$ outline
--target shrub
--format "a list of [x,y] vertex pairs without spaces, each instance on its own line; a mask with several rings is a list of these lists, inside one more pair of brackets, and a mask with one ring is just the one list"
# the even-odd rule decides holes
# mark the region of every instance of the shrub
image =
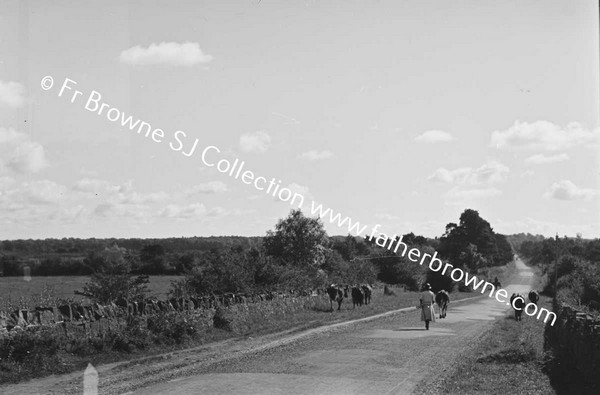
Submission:
[[111,332],[107,338],[108,344],[110,344],[111,349],[115,351],[129,353],[133,351],[134,347],[129,340],[129,339],[125,334],[117,332]]
[[94,263],[95,270],[92,274],[89,282],[85,284],[82,291],[75,291],[76,294],[84,296],[100,304],[108,304],[119,299],[132,300],[137,300],[144,299],[147,290],[147,286],[149,279],[147,275],[142,275],[134,276],[132,273],[132,266],[125,250],[115,246],[105,249],[101,255],[90,254],[87,260]]
[[193,315],[182,312],[173,311],[169,312],[161,312],[148,318],[148,329],[157,344],[180,344],[188,338],[192,338],[198,334],[198,328],[199,324]]
[[600,267],[597,265],[584,260],[572,260],[570,256],[560,258],[559,273],[565,265],[568,269],[567,274],[557,278],[555,297],[557,302],[563,302],[575,306],[584,306],[590,309],[600,311]]
[[63,373],[67,371],[67,367],[63,364],[59,355],[59,351],[63,342],[58,334],[49,328],[32,328],[31,330],[12,333],[7,336],[0,339],[0,383],[9,381],[16,382],[29,377],[44,375],[55,373]]
[[0,358],[4,360],[10,360],[21,363],[26,361],[33,362],[39,357],[50,356],[54,356],[58,351],[61,342],[58,335],[52,330],[45,328],[37,328],[27,331],[20,331],[3,338],[0,344]]
[[228,316],[227,311],[223,306],[217,306],[215,314],[213,318],[213,323],[214,327],[218,329],[222,329],[228,331],[233,331],[232,324],[232,318]]

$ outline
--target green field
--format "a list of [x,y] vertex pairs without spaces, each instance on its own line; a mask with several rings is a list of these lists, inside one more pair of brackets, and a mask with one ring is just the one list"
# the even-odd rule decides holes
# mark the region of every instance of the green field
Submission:
[[[18,303],[22,308],[24,303],[32,308],[31,304],[49,298],[56,298],[80,300],[82,297],[74,294],[74,290],[81,290],[84,284],[89,281],[89,276],[57,276],[53,277],[31,277],[28,282],[24,277],[0,277],[0,309],[4,309]],[[171,281],[182,279],[184,276],[150,276],[149,288],[150,296],[156,296],[162,298],[166,295],[170,287]]]

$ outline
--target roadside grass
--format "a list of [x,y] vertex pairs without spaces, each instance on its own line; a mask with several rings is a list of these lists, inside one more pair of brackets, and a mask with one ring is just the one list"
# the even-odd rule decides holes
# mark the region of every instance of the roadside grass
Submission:
[[[545,362],[544,345],[544,325],[534,317],[523,316],[523,320],[519,322],[515,321],[510,311],[505,318],[495,323],[492,329],[479,340],[474,348],[468,351],[452,375],[445,380],[437,393],[446,394],[469,394],[473,393],[496,394],[551,394],[555,393],[550,383],[549,377],[543,372]],[[538,305],[551,309],[551,299],[543,296]]]
[[[46,336],[42,333],[24,337],[19,339],[19,344],[11,343],[10,347],[12,351],[0,350],[0,383],[13,383],[54,374],[61,374],[83,369],[90,363],[96,366],[108,363],[145,358],[229,339],[257,336],[286,331],[296,332],[329,324],[362,318],[397,309],[416,306],[419,296],[419,292],[405,292],[400,288],[391,288],[396,295],[384,295],[382,288],[376,288],[373,292],[371,304],[353,308],[351,300],[345,298],[340,311],[334,305],[334,311],[330,311],[330,304],[327,296],[316,297],[310,308],[300,308],[292,303],[261,303],[247,306],[242,317],[236,317],[235,310],[228,317],[239,324],[226,329],[199,326],[193,327],[195,323],[182,313],[174,313],[157,327],[147,329],[133,324],[121,332],[116,332],[103,341],[99,339],[66,339],[50,330]],[[473,293],[461,293],[455,292],[451,294],[452,300],[458,300],[478,295]],[[16,350],[23,356],[18,361],[8,355]]]
[[[313,308],[299,311],[288,316],[281,316],[271,322],[267,322],[260,316],[254,317],[251,333],[265,334],[288,329],[299,325],[313,327],[362,318],[398,309],[416,306],[419,302],[420,293],[405,291],[401,288],[389,288],[394,291],[395,295],[384,295],[383,288],[374,288],[371,303],[367,305],[353,307],[351,298],[344,299],[341,309],[337,311],[337,303],[333,303],[334,310],[332,312],[328,297],[323,297]],[[480,295],[479,293],[459,292],[453,292],[450,296],[452,300],[459,300]]]

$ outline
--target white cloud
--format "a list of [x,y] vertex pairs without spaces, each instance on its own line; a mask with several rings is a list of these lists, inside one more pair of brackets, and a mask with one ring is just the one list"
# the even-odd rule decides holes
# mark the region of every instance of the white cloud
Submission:
[[414,139],[419,142],[430,143],[435,143],[446,142],[454,140],[454,137],[449,133],[444,131],[438,130],[431,130],[423,133]]
[[76,183],[73,188],[74,190],[93,194],[97,194],[114,193],[118,192],[119,188],[120,187],[112,185],[108,182],[103,180],[87,178],[83,178]]
[[404,234],[412,232],[416,235],[420,235],[431,238],[442,235],[445,229],[446,223],[441,221],[433,220],[417,222],[407,221],[399,221],[399,217],[395,217],[391,223],[395,233]]
[[0,223],[7,224],[12,224],[18,227],[30,227],[34,229],[38,229],[49,221],[53,221],[61,224],[79,221],[83,218],[85,212],[84,206],[76,201],[76,197],[69,190],[66,186],[47,179],[42,180],[18,182],[11,177],[0,178]]
[[534,175],[536,173],[532,170],[528,170],[524,171],[521,175],[522,178],[530,177]]
[[27,198],[30,202],[46,204],[58,203],[67,196],[67,188],[64,186],[50,180],[42,180],[25,183],[25,193]]
[[61,208],[61,210],[53,211],[48,215],[48,219],[53,220],[64,222],[74,222],[77,220],[82,218],[85,214],[85,207],[82,205],[77,205],[77,206]]
[[107,202],[114,204],[137,205],[161,202],[173,198],[170,194],[163,192],[140,193],[135,191],[131,180],[126,182],[121,185],[113,185],[106,181],[97,179],[84,178],[77,182],[72,189],[102,198]]
[[227,214],[227,210],[223,209],[225,208],[219,207],[218,206],[210,209],[207,214],[210,217],[217,217],[222,216]]
[[26,134],[19,132],[11,128],[10,129],[0,128],[0,144],[9,144],[25,140],[29,137]]
[[44,149],[42,145],[36,142],[32,141],[28,135],[11,129],[0,128],[0,171],[4,168],[9,169],[17,173],[25,174],[38,172],[47,166],[47,162]]
[[334,155],[331,151],[327,150],[319,151],[315,150],[311,150],[298,155],[298,158],[313,161],[321,160],[330,158]]
[[192,218],[196,218],[205,217],[207,214],[207,210],[203,203],[194,203],[192,204],[183,206],[179,205],[174,205],[172,204],[165,207],[160,213],[161,216],[169,218],[185,219]]
[[569,156],[564,153],[559,154],[547,156],[543,154],[536,154],[529,157],[525,159],[525,163],[532,164],[543,164],[554,163],[568,160]]
[[17,184],[12,178],[2,178],[0,181],[4,180],[0,186],[0,200],[3,206],[12,204],[21,205],[40,205],[57,204],[64,201],[68,198],[66,187],[51,180],[38,180]]
[[25,89],[20,83],[10,81],[6,82],[0,80],[0,105],[2,105],[13,108],[17,108],[23,105],[25,101],[24,95]]
[[[290,198],[285,202],[278,197],[278,193],[273,196],[273,200],[287,204],[292,204],[292,199],[294,199],[293,202],[294,207],[297,207],[300,203],[304,207],[309,204],[311,200],[314,200],[313,196],[309,190],[310,189],[306,186],[295,183],[290,183],[285,188],[289,189],[292,193]],[[298,197],[297,198],[296,194],[300,195],[304,198],[303,201]],[[288,197],[287,194],[283,194],[284,198]],[[280,191],[285,187],[281,187],[278,191]]]
[[147,219],[149,216],[149,207],[144,205],[129,205],[119,204],[110,202],[100,204],[94,209],[93,214],[100,217],[111,218],[109,217],[124,218],[128,218]]
[[133,204],[133,205],[149,203],[156,203],[168,200],[171,196],[165,192],[140,193],[133,191],[129,191],[126,193],[119,193],[115,200],[120,203],[127,204]]
[[476,169],[468,167],[460,168],[453,170],[442,168],[437,169],[428,179],[431,181],[446,183],[452,183],[460,185],[478,185],[495,183],[503,180],[505,176],[509,171],[508,167],[496,161],[490,161]]
[[544,151],[554,151],[563,150],[572,147],[590,143],[597,143],[600,139],[600,129],[590,130],[584,128],[581,124],[575,122],[569,123],[565,129],[548,121],[541,120],[531,123],[516,121],[512,127],[503,131],[493,131],[490,146],[498,148],[521,149]]
[[0,177],[0,197],[2,194],[2,192],[15,185],[16,182],[14,178],[10,177]]
[[228,186],[222,181],[212,181],[196,185],[185,190],[186,195],[194,195],[199,193],[208,194],[218,193],[225,192],[229,190]]
[[391,221],[395,221],[401,219],[400,217],[386,213],[377,213],[376,215],[375,213],[375,218],[385,220]]
[[282,118],[282,119],[286,120],[285,124],[291,125],[295,125],[300,124],[300,123],[301,122],[294,118],[284,114],[276,112],[272,112],[272,114]]
[[97,176],[98,174],[98,172],[94,170],[90,170],[82,167],[80,170],[80,173],[85,176]]
[[[450,183],[454,182],[454,181],[457,176],[457,173],[462,169],[458,169],[453,171],[448,170],[444,168],[438,168],[433,174],[428,177],[428,180],[438,182],[446,183]],[[469,167],[465,169],[470,169]]]
[[6,165],[10,168],[19,173],[35,173],[46,167],[47,163],[44,149],[38,142],[25,142],[15,148],[13,155]]
[[240,138],[240,147],[243,151],[248,152],[254,152],[261,153],[266,151],[270,145],[271,141],[269,134],[265,131],[255,131],[257,132],[243,134]]
[[460,202],[468,200],[484,198],[500,195],[501,191],[497,189],[492,187],[479,189],[462,189],[457,187],[453,187],[450,191],[446,192],[444,196],[447,200],[452,201],[460,201]]
[[232,209],[226,209],[222,207],[216,206],[207,211],[207,217],[213,217],[236,216],[245,216],[249,214],[256,213],[256,209],[242,209],[238,208]]
[[543,197],[561,200],[569,200],[590,199],[594,197],[599,195],[599,191],[593,189],[577,187],[574,183],[569,180],[561,180],[561,181],[553,183],[550,189]]
[[119,58],[121,62],[132,65],[160,65],[183,66],[190,66],[201,63],[208,63],[214,58],[210,55],[204,53],[200,48],[198,43],[186,42],[181,44],[174,42],[162,42],[159,44],[152,43],[149,47],[145,48],[137,46],[122,51]]
[[287,188],[291,190],[293,193],[297,193],[301,195],[306,199],[313,199],[313,197],[307,186],[302,185],[295,183],[290,183]]

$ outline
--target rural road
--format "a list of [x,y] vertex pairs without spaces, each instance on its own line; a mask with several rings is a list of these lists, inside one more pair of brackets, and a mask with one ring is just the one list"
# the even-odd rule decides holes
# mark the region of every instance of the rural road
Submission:
[[[224,362],[207,367],[205,371],[192,377],[177,379],[135,391],[134,394],[229,394],[233,393],[256,394],[412,394],[421,380],[431,375],[435,375],[439,368],[447,368],[451,366],[453,358],[484,331],[497,316],[505,315],[508,307],[487,296],[468,302],[451,304],[447,318],[432,324],[430,331],[425,331],[418,312],[408,312],[401,316],[395,315],[372,321],[363,322],[310,337],[279,347],[269,349],[254,355]],[[518,274],[512,284],[506,287],[509,295],[515,292],[528,292],[533,278],[533,272],[519,260],[517,264]]]
[[[450,303],[447,318],[432,323],[429,331],[424,330],[424,325],[420,320],[420,312],[414,310],[350,324],[316,328],[306,332],[272,335],[254,339],[231,341],[175,353],[171,357],[158,359],[152,363],[107,365],[98,368],[100,383],[100,394],[229,394],[233,393],[254,394],[411,394],[418,391],[418,386],[423,380],[451,367],[462,351],[482,335],[496,317],[506,315],[508,307],[491,298],[483,296],[466,301]],[[0,389],[22,394],[27,393],[82,393],[82,375],[73,374],[29,382]],[[509,295],[515,292],[528,292],[533,280],[533,272],[519,260],[516,260],[517,272],[511,284],[505,287]]]

